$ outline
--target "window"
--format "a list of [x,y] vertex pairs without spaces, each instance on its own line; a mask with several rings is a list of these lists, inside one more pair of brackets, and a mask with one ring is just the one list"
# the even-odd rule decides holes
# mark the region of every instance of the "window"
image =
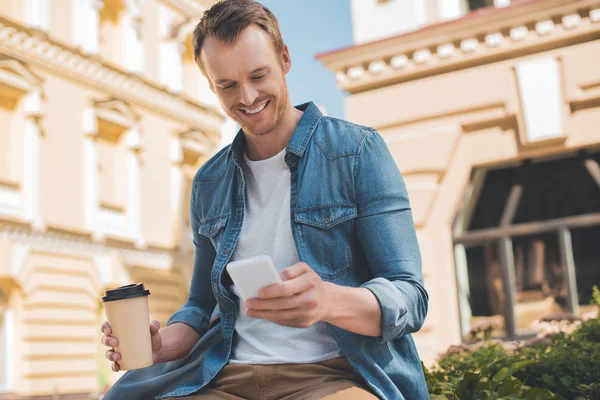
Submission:
[[144,240],[141,236],[140,205],[140,164],[139,153],[140,139],[138,126],[139,116],[125,103],[117,100],[95,101],[95,107],[86,111],[86,125],[84,129],[86,136],[84,143],[85,161],[85,183],[84,181],[86,227],[100,237],[105,235],[130,241],[134,240],[140,244]]
[[161,83],[174,92],[179,92],[182,90],[183,76],[183,53],[185,49],[185,44],[181,42],[177,36],[173,36],[173,32],[179,32],[178,28],[181,24],[181,18],[175,11],[168,7],[163,5],[159,5],[159,35],[160,41],[159,78]]
[[143,67],[143,48],[141,34],[141,12],[138,0],[105,0],[104,5],[99,13],[100,33],[100,52],[102,56],[117,64],[123,65],[128,70],[132,72],[141,72]]
[[459,218],[455,235],[457,276],[469,276],[459,282],[463,335],[474,326],[493,325],[493,335],[513,338],[534,333],[532,323],[541,317],[564,312],[580,314],[588,310],[592,286],[600,284],[600,247],[597,239],[600,235],[600,151],[590,151],[573,156],[524,162],[520,165],[486,171],[484,180],[472,180],[480,187],[471,189],[476,195],[465,202],[465,210],[472,208],[472,213],[464,212]]
[[103,6],[102,2],[95,0],[73,0],[73,35],[72,39],[74,44],[85,52],[91,54],[97,54],[99,49],[100,10]]
[[41,224],[39,198],[39,172],[40,130],[38,123],[41,110],[41,102],[40,79],[31,72],[21,62],[4,55],[0,55],[0,128],[0,195],[0,215],[5,214],[21,219],[27,220],[39,226]]
[[34,28],[42,30],[49,30],[50,26],[50,11],[52,7],[51,0],[25,0],[25,18],[27,23]]

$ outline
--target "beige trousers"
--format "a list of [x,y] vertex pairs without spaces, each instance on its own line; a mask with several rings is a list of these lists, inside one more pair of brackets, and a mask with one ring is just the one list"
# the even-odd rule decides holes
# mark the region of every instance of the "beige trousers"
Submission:
[[207,387],[195,394],[181,398],[171,399],[202,400],[314,400],[318,399],[337,400],[377,400],[377,397],[370,393],[361,377],[355,373],[345,357],[341,357],[314,364],[245,365],[233,364],[225,366]]

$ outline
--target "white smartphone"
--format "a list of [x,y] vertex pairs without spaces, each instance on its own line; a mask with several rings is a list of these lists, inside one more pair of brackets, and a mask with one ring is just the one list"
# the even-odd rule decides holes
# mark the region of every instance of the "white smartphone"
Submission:
[[230,262],[226,268],[241,297],[244,302],[249,299],[257,298],[259,290],[265,287],[282,282],[279,274],[276,269],[272,260],[269,256],[258,256],[252,258]]

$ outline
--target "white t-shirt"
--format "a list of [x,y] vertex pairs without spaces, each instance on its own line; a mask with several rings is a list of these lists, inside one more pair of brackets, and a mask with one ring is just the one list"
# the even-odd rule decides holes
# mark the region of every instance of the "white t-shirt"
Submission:
[[[269,159],[252,161],[245,156],[244,174],[246,185],[246,199],[244,220],[238,243],[232,257],[232,261],[239,260],[261,255],[269,255],[280,272],[284,269],[298,262],[299,258],[291,230],[290,197],[291,173],[284,159],[286,153],[286,149]],[[281,326],[264,319],[256,319],[246,316],[244,303],[240,301],[238,318],[236,322],[232,356],[229,363],[249,364],[316,363],[342,355],[335,341],[328,333],[325,324],[320,322],[306,329]],[[233,291],[240,297],[234,286]]]

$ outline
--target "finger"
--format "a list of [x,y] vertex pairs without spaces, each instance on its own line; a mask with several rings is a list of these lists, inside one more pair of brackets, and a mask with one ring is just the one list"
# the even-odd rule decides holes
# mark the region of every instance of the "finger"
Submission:
[[304,273],[296,278],[264,288],[259,291],[259,297],[264,299],[269,298],[285,297],[304,292],[315,287],[315,283],[312,274]]
[[119,372],[120,368],[119,364],[115,362],[115,363],[112,364],[111,369],[115,372]]
[[150,329],[151,335],[153,335],[157,334],[160,328],[160,322],[156,320],[153,320],[150,325]]
[[111,349],[112,350],[107,350],[105,353],[105,358],[106,358],[111,361],[116,362],[120,360],[121,358],[121,357],[120,353],[118,353]]
[[280,275],[283,281],[287,281],[295,278],[303,274],[312,271],[309,265],[303,262],[299,262],[283,270]]
[[106,320],[102,325],[101,328],[102,333],[103,333],[106,335],[110,335],[112,334],[112,330],[110,326]]
[[278,310],[288,310],[298,308],[310,308],[316,306],[318,302],[317,301],[316,293],[309,290],[292,296],[266,299],[251,299],[246,302],[246,308],[259,311]]
[[102,343],[103,344],[108,347],[114,347],[118,346],[119,342],[117,338],[110,336],[103,336],[101,341]]

